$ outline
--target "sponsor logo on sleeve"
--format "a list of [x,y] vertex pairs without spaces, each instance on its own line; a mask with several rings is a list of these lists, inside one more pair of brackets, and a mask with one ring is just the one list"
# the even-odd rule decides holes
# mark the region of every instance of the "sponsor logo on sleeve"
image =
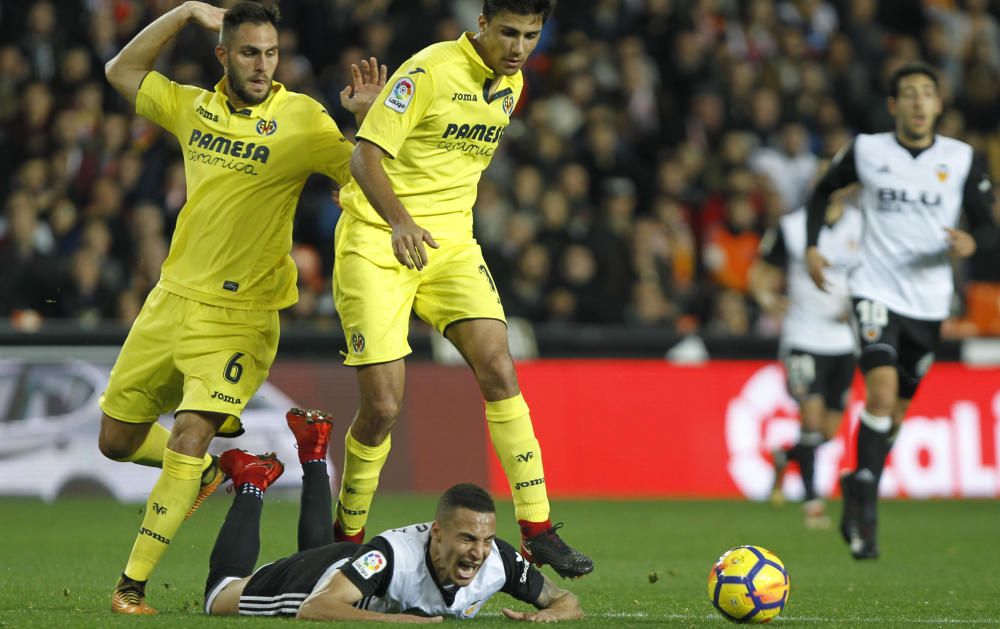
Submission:
[[384,102],[385,106],[400,113],[405,112],[408,108],[415,92],[415,86],[412,80],[406,77],[401,77],[393,86]]
[[354,561],[352,565],[361,577],[367,580],[384,569],[387,564],[385,557],[380,551],[374,550],[365,554]]

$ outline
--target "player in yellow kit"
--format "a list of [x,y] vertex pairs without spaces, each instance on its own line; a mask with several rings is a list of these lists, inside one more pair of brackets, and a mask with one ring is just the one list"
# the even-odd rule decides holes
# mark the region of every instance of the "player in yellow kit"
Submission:
[[515,374],[500,297],[473,234],[472,209],[481,172],[488,166],[523,88],[520,69],[537,44],[544,23],[556,3],[552,0],[485,0],[477,34],[465,33],[456,41],[435,44],[415,54],[390,78],[360,129],[351,164],[354,180],[342,190],[340,198],[345,211],[337,226],[334,295],[348,344],[347,364],[357,367],[361,405],[346,438],[344,468],[335,529],[340,539],[360,541],[381,470],[390,450],[390,431],[398,415],[403,398],[408,325],[411,309],[451,340],[472,368],[486,401],[486,415],[490,436],[507,476],[522,534],[522,552],[537,563],[550,565],[563,577],[578,577],[593,571],[593,561],[561,540],[551,523],[541,454]]
[[[343,185],[348,181],[352,146],[319,103],[271,80],[278,62],[277,11],[253,2],[239,2],[227,11],[201,2],[186,2],[145,27],[106,67],[107,80],[143,115],[177,137],[183,154],[188,197],[179,217],[158,285],[151,292],[120,353],[100,403],[103,414],[99,446],[108,458],[163,468],[148,501],[145,515],[127,564],[111,601],[114,612],[136,614],[156,613],[145,601],[145,583],[185,518],[221,482],[223,476],[207,449],[212,437],[242,434],[241,411],[267,376],[277,348],[279,329],[278,311],[297,301],[296,270],[291,255],[293,218],[300,191],[311,172],[323,173]],[[190,21],[222,34],[215,53],[226,73],[212,91],[173,82],[152,69],[161,48]],[[374,59],[354,68],[355,82],[340,95],[343,105],[361,120],[386,79]],[[170,432],[156,421],[160,414],[173,411],[176,419]]]

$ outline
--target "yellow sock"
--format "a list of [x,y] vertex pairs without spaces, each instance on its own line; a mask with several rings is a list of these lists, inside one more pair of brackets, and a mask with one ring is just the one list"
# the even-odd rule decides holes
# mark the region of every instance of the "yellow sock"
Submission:
[[356,535],[365,525],[374,494],[378,486],[379,476],[391,448],[391,436],[387,436],[382,444],[372,447],[359,443],[348,430],[345,440],[345,456],[342,483],[337,510],[337,516],[346,535]]
[[[164,455],[170,431],[156,421],[151,426],[146,438],[137,450],[130,456],[117,460],[123,462],[131,462],[145,466],[162,468]],[[202,471],[206,470],[212,463],[212,458],[207,453],[203,459]]]
[[545,485],[545,480],[540,448],[534,434],[528,407],[522,395],[518,394],[513,398],[492,402],[486,402],[486,415],[488,428],[495,451],[500,460],[510,485],[517,519],[532,522],[548,521],[550,508]]
[[157,422],[152,424],[146,438],[137,450],[130,455],[121,459],[115,459],[124,462],[132,462],[140,465],[154,467],[162,467],[164,453],[170,433],[164,426]]
[[146,581],[162,557],[193,503],[199,490],[203,461],[202,457],[192,457],[180,454],[165,448],[163,459],[163,470],[149,497],[145,515],[126,567],[125,573],[129,578],[140,581]]

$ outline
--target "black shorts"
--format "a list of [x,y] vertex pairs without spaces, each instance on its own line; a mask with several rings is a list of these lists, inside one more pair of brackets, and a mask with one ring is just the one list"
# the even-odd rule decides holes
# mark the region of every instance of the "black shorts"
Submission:
[[901,315],[890,310],[883,304],[874,300],[853,298],[853,313],[856,332],[862,352],[859,363],[863,373],[880,366],[896,366],[899,376],[899,398],[913,399],[921,380],[933,364],[935,352],[940,340],[942,322],[914,319]]
[[332,567],[350,560],[360,547],[351,542],[340,542],[306,550],[263,566],[253,573],[244,589],[239,602],[239,615],[295,616],[304,601],[311,593],[322,576]]
[[809,397],[822,396],[827,410],[843,410],[846,406],[853,377],[856,358],[853,353],[832,355],[823,355],[792,348],[783,355],[783,361],[786,377],[786,384],[789,394],[800,403]]

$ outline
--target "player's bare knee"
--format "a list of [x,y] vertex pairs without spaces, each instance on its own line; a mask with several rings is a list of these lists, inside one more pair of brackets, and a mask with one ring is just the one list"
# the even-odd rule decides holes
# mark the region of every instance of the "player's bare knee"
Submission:
[[225,419],[221,416],[217,417],[191,413],[183,413],[178,415],[168,440],[167,447],[174,452],[190,456],[203,456],[207,451],[208,447],[218,428]]
[[148,431],[148,426],[144,425],[127,424],[102,414],[101,427],[98,439],[98,446],[101,453],[108,459],[119,461],[123,461],[136,452],[143,442]]
[[483,393],[489,399],[504,399],[516,395],[518,391],[518,384],[512,358],[507,350],[492,353],[477,364],[474,371]]
[[384,395],[369,395],[364,398],[352,431],[356,437],[359,429],[367,435],[374,435],[378,434],[387,435],[401,411],[402,401],[390,393]]
[[168,449],[183,455],[200,457],[206,453],[214,433],[207,433],[200,431],[192,430],[188,430],[178,433],[172,432],[167,445]]
[[132,447],[128,442],[118,441],[101,433],[98,439],[98,447],[103,456],[109,459],[117,461],[123,461],[133,454],[137,448]]

